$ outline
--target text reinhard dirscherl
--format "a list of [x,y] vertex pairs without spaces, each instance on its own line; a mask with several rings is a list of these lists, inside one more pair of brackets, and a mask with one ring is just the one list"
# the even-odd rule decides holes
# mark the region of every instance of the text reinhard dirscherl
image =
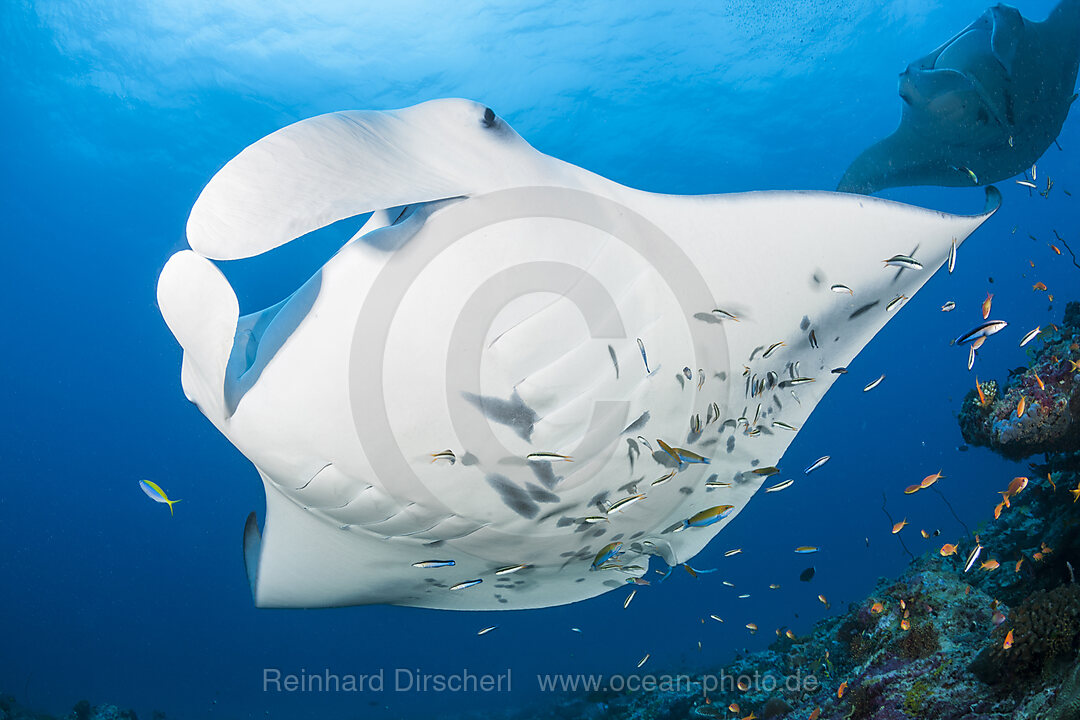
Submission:
[[[291,672],[285,672],[278,668],[263,668],[262,687],[264,692],[285,693],[477,692],[490,693],[507,693],[512,691],[512,675],[510,667],[500,673],[475,673],[465,668],[458,672],[427,673],[417,668],[396,668],[389,672],[384,667],[368,674],[335,673],[328,668],[321,671],[309,671],[304,668]],[[733,675],[721,670],[720,674],[690,675],[658,675],[536,674],[537,687],[542,692],[579,692],[602,691],[629,692],[662,690],[669,692],[708,693],[760,690],[771,692],[780,688],[813,692],[820,686],[815,675],[798,673],[784,676],[760,673]]]

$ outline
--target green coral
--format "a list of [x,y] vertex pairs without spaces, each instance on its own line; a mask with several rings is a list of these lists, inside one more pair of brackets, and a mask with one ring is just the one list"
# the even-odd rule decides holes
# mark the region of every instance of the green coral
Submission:
[[912,717],[926,717],[925,713],[928,701],[933,695],[933,689],[931,683],[924,680],[918,680],[913,683],[911,687],[905,695],[903,701],[903,706],[906,713]]

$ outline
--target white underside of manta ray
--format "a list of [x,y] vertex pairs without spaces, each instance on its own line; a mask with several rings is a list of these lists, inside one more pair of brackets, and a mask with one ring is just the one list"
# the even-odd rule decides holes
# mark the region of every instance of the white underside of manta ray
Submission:
[[[279,130],[244,150],[213,177],[193,207],[187,229],[190,247],[169,259],[157,285],[160,311],[183,349],[182,383],[185,394],[259,470],[268,505],[262,533],[252,514],[244,531],[244,553],[254,599],[260,607],[318,607],[378,603],[466,610],[535,608],[594,597],[644,574],[654,554],[670,565],[690,561],[747,503],[765,479],[753,469],[777,465],[796,432],[847,364],[893,315],[885,307],[902,294],[910,299],[959,244],[996,209],[996,190],[984,215],[956,216],[862,196],[822,192],[758,192],[717,196],[665,196],[628,188],[536,151],[485,106],[465,100],[439,100],[392,112],[341,112],[311,118]],[[316,275],[283,302],[240,317],[237,297],[212,260],[250,258],[338,220],[371,212],[371,219]],[[886,268],[883,259],[911,254],[925,269]],[[724,504],[733,508],[713,525],[688,519]],[[698,455],[710,462],[679,462],[657,442]],[[593,568],[599,551],[620,542],[621,553]]]

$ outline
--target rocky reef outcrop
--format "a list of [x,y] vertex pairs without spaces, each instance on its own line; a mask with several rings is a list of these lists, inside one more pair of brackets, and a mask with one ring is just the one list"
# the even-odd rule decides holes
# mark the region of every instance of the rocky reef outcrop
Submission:
[[1076,372],[1080,359],[1080,302],[1069,302],[1061,326],[1045,328],[1031,344],[1031,361],[1028,367],[1015,369],[1003,385],[991,380],[981,383],[965,397],[959,418],[963,438],[971,445],[986,446],[1010,459],[1021,459],[1040,453],[1070,453],[1080,451],[1080,375]]

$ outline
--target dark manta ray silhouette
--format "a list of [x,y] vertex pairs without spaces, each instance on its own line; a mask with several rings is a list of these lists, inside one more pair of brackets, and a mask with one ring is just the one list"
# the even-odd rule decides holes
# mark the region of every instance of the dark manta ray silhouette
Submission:
[[900,124],[893,134],[868,148],[850,165],[839,184],[839,191],[870,194],[890,187],[920,185],[959,186],[986,185],[1012,176],[1031,166],[1058,136],[1073,101],[1080,54],[1080,0],[1062,0],[1044,22],[1030,22],[1013,7],[997,5],[932,53],[910,64],[900,77],[899,93],[904,102]]

